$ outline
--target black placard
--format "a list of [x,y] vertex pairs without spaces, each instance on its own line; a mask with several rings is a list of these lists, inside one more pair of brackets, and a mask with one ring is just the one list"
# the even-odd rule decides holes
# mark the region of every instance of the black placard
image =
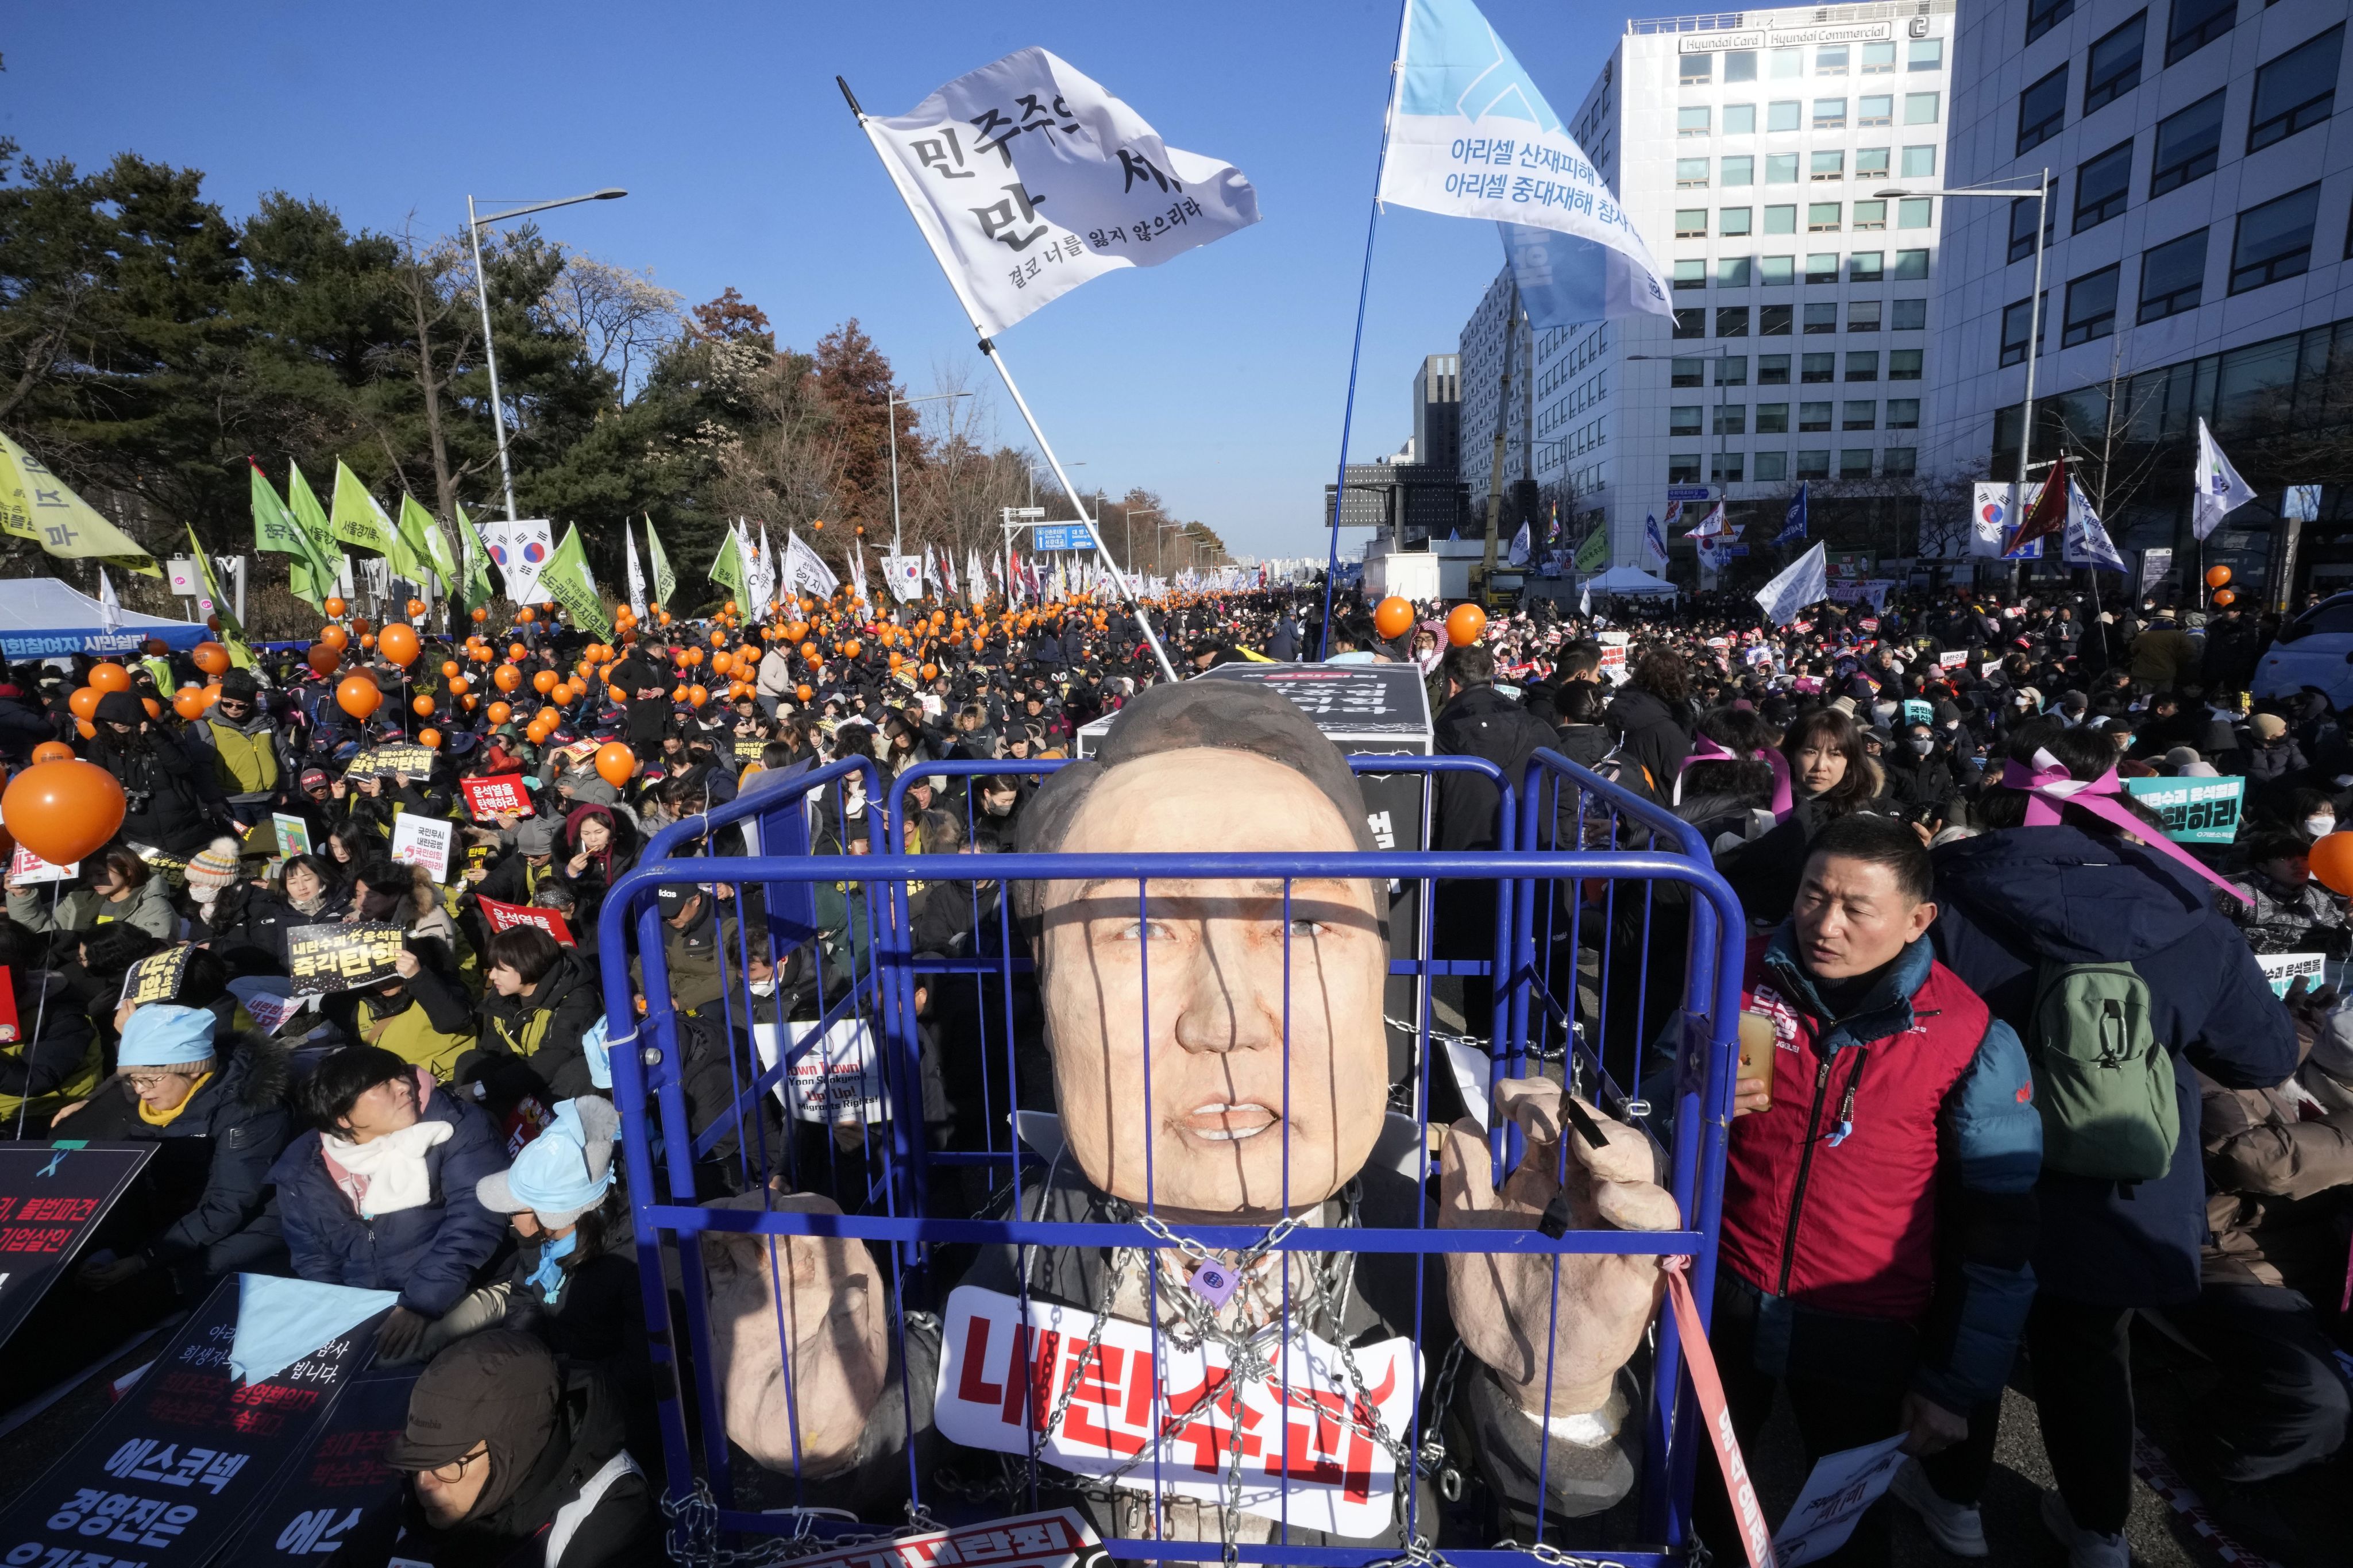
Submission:
[[385,1461],[385,1454],[403,1431],[417,1368],[400,1372],[370,1373],[345,1384],[304,1450],[285,1468],[275,1494],[256,1510],[253,1526],[234,1554],[239,1563],[315,1563],[332,1554],[368,1512],[394,1503],[406,1477]]
[[69,1142],[0,1146],[0,1343],[5,1343],[61,1275],[155,1151],[153,1144]]
[[405,933],[401,927],[388,922],[362,921],[347,923],[326,923],[293,928],[287,932],[287,949],[291,994],[298,996],[327,994],[386,982],[396,977],[395,963],[403,948]]

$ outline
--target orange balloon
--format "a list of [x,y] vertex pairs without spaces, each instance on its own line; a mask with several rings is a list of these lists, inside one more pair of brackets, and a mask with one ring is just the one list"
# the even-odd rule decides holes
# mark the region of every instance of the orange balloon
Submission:
[[454,696],[464,696],[470,689],[471,683],[466,676],[461,673],[450,676],[448,684],[448,692]]
[[414,627],[405,623],[395,623],[385,626],[378,639],[378,646],[384,656],[396,665],[405,668],[417,658],[420,650],[419,641]]
[[322,628],[316,640],[340,652],[348,646],[351,636],[342,625],[331,624]]
[[206,707],[209,709],[217,702],[221,692],[221,684],[216,680],[202,688],[200,693]]
[[609,742],[599,748],[595,756],[595,766],[599,777],[617,789],[624,787],[635,773],[638,764],[636,755],[629,746],[620,742]]
[[201,717],[206,706],[201,691],[195,687],[183,687],[173,700],[174,710],[182,719],[192,721]]
[[861,649],[861,646],[858,639],[853,638],[844,644],[841,650],[844,657],[850,658],[858,658]]
[[512,692],[522,684],[522,672],[512,663],[499,665],[492,672],[492,682],[501,691]]
[[1401,636],[1412,626],[1415,618],[1410,602],[1399,596],[1392,595],[1383,599],[1377,607],[1374,619],[1377,632],[1385,639],[1393,639]]
[[2226,608],[2234,604],[2237,597],[2234,590],[2224,588],[2212,594],[2212,602],[2216,606]]
[[2311,846],[2307,858],[2310,874],[2333,891],[2353,893],[2353,830],[2324,835]]
[[533,624],[536,618],[536,611],[529,605],[524,605],[518,610],[516,618],[519,624]]
[[487,608],[482,606],[475,606],[470,613],[470,618],[477,624],[482,624],[487,621],[489,615]]
[[48,762],[75,760],[76,754],[70,746],[60,741],[44,742],[34,749],[30,759],[36,765]]
[[132,682],[129,674],[120,664],[107,662],[95,665],[90,671],[88,685],[101,693],[130,689]]
[[337,689],[337,701],[345,712],[354,718],[364,721],[375,713],[382,703],[382,693],[373,681],[361,675],[355,674],[345,679]]
[[796,689],[796,693],[798,700],[805,704],[811,701],[814,695],[813,689],[806,684],[800,684]]
[[427,612],[427,606],[422,599],[413,598],[406,601],[406,612],[412,620],[421,618]]
[[197,645],[192,655],[193,660],[198,668],[206,674],[216,676],[223,674],[230,668],[230,657],[227,649],[219,643],[208,641]]
[[559,682],[551,689],[546,694],[550,701],[558,707],[568,706],[574,700],[576,694],[569,684]]
[[111,772],[87,762],[70,759],[41,763],[18,773],[0,796],[0,815],[16,842],[52,865],[67,865],[80,861],[107,844],[121,827],[128,804],[121,785]]
[[894,650],[888,655],[887,662],[889,669],[895,671],[900,668],[903,661],[903,656]]
[[617,685],[608,685],[607,689],[609,700],[617,704],[628,701],[628,693]]
[[366,617],[355,616],[350,618],[347,624],[352,631],[356,634],[364,634],[372,630],[372,624]]
[[2219,589],[2229,584],[2232,577],[2232,571],[2229,566],[2218,564],[2208,569],[2204,574],[2204,580],[2209,588]]
[[441,667],[441,673],[445,679],[459,677],[461,668],[456,660],[445,660]]
[[343,656],[337,647],[322,641],[312,644],[306,656],[309,666],[316,676],[322,679],[332,675],[341,665]]
[[91,686],[75,689],[70,695],[69,701],[69,710],[75,718],[87,721],[94,719],[95,709],[103,693]]
[[691,707],[699,709],[706,704],[709,699],[708,689],[702,685],[698,684],[689,687],[686,699]]
[[542,669],[534,674],[532,680],[533,687],[535,691],[543,696],[551,692],[559,682],[559,677],[552,669]]
[[324,612],[332,617],[341,617],[346,613],[348,606],[345,600],[338,596],[331,596],[324,601]]
[[525,658],[528,651],[522,642],[512,642],[509,646],[507,658],[512,661],[520,661]]
[[360,639],[363,651],[374,651],[377,645],[377,638],[373,633],[363,633]]
[[801,644],[798,651],[804,658],[811,662],[816,662],[819,659],[820,652],[817,644],[813,641],[806,641]]
[[1446,626],[1449,641],[1452,646],[1466,647],[1475,643],[1485,629],[1487,618],[1483,611],[1477,605],[1466,603],[1455,607],[1447,617]]
[[79,737],[85,740],[94,739],[96,732],[94,724],[89,721],[77,719],[73,721]]
[[150,697],[141,699],[142,703],[151,720],[160,720],[162,713],[162,707],[156,699]]
[[928,682],[935,679],[937,672],[936,665],[926,662],[920,667],[919,675],[923,681]]
[[428,695],[421,694],[415,697],[411,703],[412,710],[418,717],[428,717],[434,712],[436,704],[434,697]]
[[500,700],[494,700],[488,705],[487,715],[491,723],[494,726],[504,725],[512,718],[512,709],[509,703]]

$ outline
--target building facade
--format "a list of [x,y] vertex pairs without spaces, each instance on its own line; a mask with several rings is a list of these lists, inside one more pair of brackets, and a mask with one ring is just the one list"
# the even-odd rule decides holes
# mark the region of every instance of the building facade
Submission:
[[[1631,21],[1569,125],[1674,281],[1672,321],[1648,316],[1520,335],[1507,426],[1506,479],[1532,479],[1560,514],[1567,544],[1606,526],[1614,564],[1640,564],[1646,518],[1665,517],[1671,496],[1772,510],[1802,480],[1905,480],[1918,469],[1925,388],[1937,372],[1929,345],[1943,201],[1881,195],[1903,180],[1931,188],[1943,178],[1955,16],[1953,0],[1877,2]],[[1483,516],[1511,288],[1508,274],[1498,278],[1461,333],[1462,459],[1474,521]]]
[[2037,207],[2046,208],[2033,460],[2044,463],[2062,451],[2126,548],[2173,548],[2195,568],[2188,521],[2196,422],[2201,416],[2260,495],[2205,544],[2205,556],[2285,597],[2289,536],[2276,526],[2285,484],[2327,482],[2324,508],[2293,577],[2300,586],[2347,585],[2353,569],[2353,521],[2338,501],[2353,392],[2353,81],[2345,0],[1974,0],[1957,52],[1948,180],[2048,195],[1948,202],[1932,350],[1936,393],[1925,462],[1959,476],[2014,477],[2026,395]]

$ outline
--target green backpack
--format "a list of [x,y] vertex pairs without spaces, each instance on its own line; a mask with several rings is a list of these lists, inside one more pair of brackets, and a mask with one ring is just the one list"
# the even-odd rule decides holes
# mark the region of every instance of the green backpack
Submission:
[[2167,1174],[2180,1131],[2170,1055],[2150,1030],[2150,994],[2142,978],[2128,963],[2045,964],[2042,967],[2033,1017],[2033,1078],[2043,1129],[2043,1167],[2047,1170],[2122,1183],[2154,1181]]

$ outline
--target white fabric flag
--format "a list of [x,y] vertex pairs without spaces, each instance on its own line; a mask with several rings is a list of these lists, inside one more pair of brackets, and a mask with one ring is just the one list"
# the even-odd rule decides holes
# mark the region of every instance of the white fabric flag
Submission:
[[1809,606],[1829,597],[1826,573],[1826,543],[1819,541],[1800,557],[1756,593],[1755,597],[1774,625],[1788,625]]
[[2078,486],[2069,478],[2068,511],[2063,545],[2063,559],[2066,565],[2096,567],[2117,572],[2126,571],[2126,563],[2101,521]]
[[642,619],[648,615],[645,580],[632,534],[624,521],[626,586],[628,603],[633,613]]
[[821,600],[829,598],[839,588],[839,579],[809,545],[798,539],[797,531],[788,531],[788,540],[781,564],[781,577],[777,587],[798,594],[806,592]]
[[1647,516],[1641,559],[1642,569],[1649,572],[1661,572],[1667,566],[1670,557],[1662,527],[1656,518]]
[[2256,492],[2245,483],[2219,447],[2201,416],[2199,421],[2196,489],[2193,500],[2193,534],[2201,542],[2210,536],[2231,510],[2253,500]]
[[891,555],[882,558],[884,581],[893,598],[900,603],[914,602],[922,597],[923,577],[922,557],[917,555]]
[[967,550],[966,579],[970,602],[976,607],[984,601],[987,594],[987,580],[977,551]]
[[1525,567],[1529,561],[1532,545],[1532,535],[1530,524],[1524,521],[1511,541],[1508,552],[1508,564],[1516,567]]
[[945,84],[906,115],[860,121],[974,323],[990,336],[1082,283],[1114,268],[1154,266],[1259,221],[1255,191],[1243,174],[1225,163],[1166,146],[1148,123],[1099,84],[1045,49],[1029,47]]
[[1726,532],[1727,523],[1725,504],[1719,500],[1693,530],[1687,537],[1694,539],[1713,539]]
[[525,519],[485,524],[482,532],[494,563],[499,566],[506,586],[506,598],[518,605],[537,603],[539,574],[553,553],[554,543],[550,520]]
[[1505,247],[1533,319],[1541,326],[1644,313],[1671,315],[1670,284],[1642,237],[1530,77],[1472,0],[1410,0],[1398,46],[1398,86],[1389,124],[1389,145],[1377,197],[1382,202],[1505,224]]
[[868,599],[868,580],[863,557],[862,540],[854,543],[853,554],[849,562],[853,593],[859,600]]
[[100,565],[98,572],[98,599],[102,627],[109,632],[116,631],[120,628],[121,609],[118,596],[106,573],[104,566]]

